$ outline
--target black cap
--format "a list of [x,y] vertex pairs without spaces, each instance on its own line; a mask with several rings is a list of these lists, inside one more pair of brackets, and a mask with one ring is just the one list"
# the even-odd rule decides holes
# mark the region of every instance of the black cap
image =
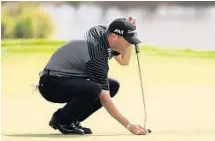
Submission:
[[116,19],[109,25],[108,30],[111,32],[124,37],[130,44],[137,44],[141,43],[141,40],[137,37],[136,26],[127,20],[128,19],[123,18],[119,18],[117,19]]

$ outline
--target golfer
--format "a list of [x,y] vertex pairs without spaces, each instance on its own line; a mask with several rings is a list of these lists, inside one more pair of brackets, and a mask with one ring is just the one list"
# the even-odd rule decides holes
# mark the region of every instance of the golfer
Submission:
[[125,117],[119,110],[113,102],[112,99],[118,92],[120,85],[118,81],[108,77],[109,66],[108,62],[113,56],[120,65],[128,65],[130,60],[132,45],[141,43],[136,34],[136,20],[133,16],[128,18],[119,18],[112,21],[108,27],[100,25],[92,27],[86,32],[84,40],[76,40],[70,41],[61,46],[51,57],[44,68],[40,73],[39,88],[40,93],[47,101],[55,103],[66,103],[66,105],[55,112],[50,120],[49,125],[55,129],[57,129],[63,134],[92,134],[91,128],[82,127],[80,123],[85,120],[91,115],[103,106],[113,118],[117,120],[120,124],[129,130],[132,134],[145,135],[146,133],[146,129],[139,125],[134,124]]

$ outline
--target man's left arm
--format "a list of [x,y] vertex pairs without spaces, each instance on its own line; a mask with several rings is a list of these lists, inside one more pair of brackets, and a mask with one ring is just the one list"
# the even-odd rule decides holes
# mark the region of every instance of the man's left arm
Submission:
[[[117,60],[118,63],[124,66],[125,66],[129,65],[132,49],[132,47],[129,47],[127,51],[121,54],[118,54],[113,57]],[[132,24],[136,25],[136,18],[132,16],[129,16],[128,19]]]
[[132,47],[129,47],[126,52],[119,54],[114,55],[114,57],[119,64],[123,66],[125,66],[129,65],[130,60],[132,51]]

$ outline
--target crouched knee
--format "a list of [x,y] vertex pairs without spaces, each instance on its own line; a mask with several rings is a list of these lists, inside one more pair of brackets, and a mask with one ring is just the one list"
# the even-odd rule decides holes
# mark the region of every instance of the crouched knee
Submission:
[[100,85],[98,83],[94,82],[91,81],[87,87],[86,90],[86,92],[89,98],[96,99],[98,98],[101,93],[102,89]]

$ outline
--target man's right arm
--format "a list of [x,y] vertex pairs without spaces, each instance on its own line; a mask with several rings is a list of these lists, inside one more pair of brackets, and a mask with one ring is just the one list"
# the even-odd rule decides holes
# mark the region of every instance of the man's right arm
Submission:
[[92,81],[96,82],[101,85],[102,90],[99,97],[101,103],[107,110],[111,115],[113,117],[118,121],[126,128],[129,123],[129,122],[120,112],[117,108],[112,99],[109,92],[108,74],[108,67],[106,63],[106,60],[100,59],[94,59],[90,61],[87,64],[86,68],[87,68],[90,79]]
[[141,126],[130,124],[130,123],[120,112],[117,108],[112,99],[110,96],[109,89],[110,91],[108,80],[108,68],[109,68],[105,59],[91,59],[86,65],[87,70],[89,75],[90,80],[96,82],[101,85],[102,90],[99,96],[99,99],[101,103],[110,114],[110,115],[123,125],[125,128],[129,127],[128,130],[134,134],[144,134],[145,132],[145,131]]
[[132,133],[135,134],[143,135],[147,134],[147,132],[145,128],[139,125],[131,124],[126,117],[123,116],[117,108],[112,99],[110,96],[109,91],[103,90],[102,91],[99,97],[101,103],[110,114],[110,115],[114,118],[126,128]]
[[120,112],[116,106],[114,102],[110,96],[109,91],[103,90],[102,91],[99,97],[101,103],[110,114],[113,118],[114,118],[126,128],[127,128],[127,127],[130,123],[127,118],[123,116]]

